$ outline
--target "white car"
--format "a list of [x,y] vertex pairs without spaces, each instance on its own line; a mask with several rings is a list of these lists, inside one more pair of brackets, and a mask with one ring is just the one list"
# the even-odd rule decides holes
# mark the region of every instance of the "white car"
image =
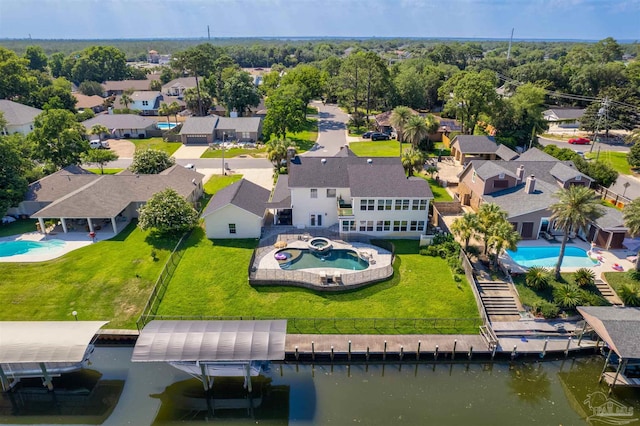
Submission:
[[14,217],[10,216],[4,216],[2,219],[2,224],[6,224],[11,223],[16,221],[16,219]]

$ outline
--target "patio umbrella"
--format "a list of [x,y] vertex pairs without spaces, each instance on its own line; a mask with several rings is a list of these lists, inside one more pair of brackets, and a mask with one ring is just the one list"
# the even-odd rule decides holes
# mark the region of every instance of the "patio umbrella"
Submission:
[[275,248],[285,248],[287,245],[288,244],[284,241],[282,240],[278,240],[274,245]]
[[624,238],[623,243],[622,243],[625,247],[631,251],[636,252],[640,249],[640,238]]

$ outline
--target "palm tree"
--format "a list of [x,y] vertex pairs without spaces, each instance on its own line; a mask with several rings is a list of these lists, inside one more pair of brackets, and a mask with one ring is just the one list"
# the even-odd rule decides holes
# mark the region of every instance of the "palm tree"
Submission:
[[493,262],[494,264],[494,268],[497,268],[499,256],[503,254],[505,250],[517,250],[517,244],[520,240],[520,235],[506,219],[504,219],[494,224],[491,228],[492,231],[490,236],[487,241],[488,246],[494,250],[495,254]]
[[390,122],[395,130],[397,135],[397,139],[400,144],[400,155],[402,155],[402,143],[404,139],[404,128],[407,123],[409,119],[413,114],[412,110],[408,107],[404,106],[398,106],[394,108],[390,116]]
[[425,160],[423,154],[419,151],[413,149],[403,152],[401,159],[402,164],[408,176],[410,177],[414,175],[414,172],[419,172],[423,168]]
[[290,147],[291,143],[288,139],[273,139],[266,144],[267,158],[273,163],[276,170],[278,170],[282,164],[283,160],[286,160],[289,147]]
[[158,114],[161,116],[166,116],[167,120],[167,124],[169,124],[169,116],[170,116],[172,112],[170,107],[168,104],[164,103],[162,103],[158,109]]
[[123,94],[122,94],[119,102],[120,104],[125,106],[125,109],[128,109],[130,103],[133,101],[131,97],[132,92],[128,90],[128,91],[123,92]]
[[526,273],[525,278],[525,282],[527,286],[535,290],[545,290],[549,285],[549,271],[543,267],[535,266],[530,268]]
[[565,284],[558,287],[554,288],[553,292],[553,296],[554,300],[558,303],[558,305],[564,308],[571,309],[583,303],[583,294],[579,288],[579,287],[574,284]]
[[109,129],[105,126],[100,124],[96,124],[91,127],[89,134],[94,135],[98,135],[100,140],[101,142],[102,140],[102,135],[105,134],[110,134]]
[[426,124],[427,132],[427,138],[429,141],[429,145],[428,150],[432,149],[432,143],[430,139],[429,139],[429,135],[431,135],[437,132],[440,127],[440,124],[438,120],[431,114],[427,114],[424,118]]
[[407,141],[411,143],[414,149],[416,149],[420,141],[424,139],[428,136],[428,130],[426,122],[422,117],[415,115],[410,117],[407,123],[404,128],[404,135]]
[[554,194],[559,201],[549,207],[552,212],[551,221],[555,221],[556,228],[560,229],[564,232],[557,263],[555,267],[554,274],[557,280],[560,280],[560,270],[567,242],[571,231],[576,231],[587,226],[591,222],[595,220],[603,214],[603,209],[597,196],[592,190],[584,186],[573,185]]
[[[625,226],[629,229],[629,233],[633,236],[640,234],[640,198],[634,200],[630,203],[626,205],[623,210],[623,215]],[[636,270],[640,270],[640,262],[636,261]]]
[[631,283],[627,284],[622,284],[618,292],[619,295],[624,304],[627,306],[635,307],[640,306],[640,286],[636,283]]
[[169,105],[169,106],[171,114],[173,114],[175,117],[175,123],[178,124],[178,121],[177,114],[181,112],[182,108],[178,102],[174,101]]
[[478,225],[477,230],[483,242],[485,255],[487,254],[489,246],[488,241],[492,233],[492,227],[500,221],[506,220],[508,214],[495,203],[484,203],[479,208],[477,212],[478,220]]
[[466,251],[468,248],[470,239],[475,236],[477,232],[478,222],[478,216],[474,213],[466,213],[461,217],[455,219],[450,228],[452,233],[460,239],[464,241],[464,250]]

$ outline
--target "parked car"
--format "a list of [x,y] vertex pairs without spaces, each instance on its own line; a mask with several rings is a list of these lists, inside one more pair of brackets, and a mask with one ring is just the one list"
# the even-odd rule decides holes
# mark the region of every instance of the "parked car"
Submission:
[[389,140],[390,138],[390,136],[384,133],[375,132],[371,134],[371,139],[372,141],[385,140]]
[[568,143],[571,144],[577,144],[579,145],[590,144],[590,140],[587,138],[580,137],[578,138],[573,138],[569,139]]
[[362,138],[366,139],[370,139],[372,134],[376,132],[370,131],[368,131],[362,134]]
[[101,141],[98,139],[93,139],[89,141],[90,148],[95,149],[110,149],[110,147],[108,141]]

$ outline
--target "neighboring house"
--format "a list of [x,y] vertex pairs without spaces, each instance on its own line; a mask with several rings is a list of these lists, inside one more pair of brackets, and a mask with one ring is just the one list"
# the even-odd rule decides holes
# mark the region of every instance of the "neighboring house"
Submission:
[[176,96],[180,98],[184,97],[184,91],[189,88],[196,88],[196,77],[182,77],[180,78],[174,79],[162,86],[162,93],[169,96]]
[[81,123],[89,130],[96,124],[104,125],[109,130],[111,137],[118,138],[145,138],[151,136],[156,136],[158,132],[155,120],[145,117],[133,114],[102,114]]
[[133,80],[111,81],[107,81],[102,84],[104,91],[104,95],[107,96],[121,95],[126,91],[149,91],[151,82],[153,80],[159,79],[159,75],[155,75],[151,74],[148,79],[142,80]]
[[565,108],[554,108],[543,111],[543,116],[545,120],[562,128],[578,128],[580,125],[580,120],[587,109]]
[[289,175],[280,175],[268,206],[273,211],[275,224],[290,224],[299,228],[324,228],[335,227],[341,234],[358,233],[384,237],[417,237],[426,231],[430,201],[433,197],[429,184],[420,177],[407,178],[399,158],[376,157],[370,158],[358,157],[347,148],[342,148],[336,156],[326,158],[297,156],[289,160]]
[[159,53],[155,50],[149,50],[147,56],[147,62],[149,63],[158,64],[160,59],[160,57]]
[[80,110],[89,109],[96,113],[103,111],[104,107],[104,103],[105,99],[100,96],[96,95],[89,96],[78,93],[72,93],[77,100],[76,109]]
[[509,161],[518,157],[518,154],[507,147],[503,145],[498,145],[493,137],[478,135],[457,135],[451,142],[451,156],[458,162],[463,165],[471,160],[476,159],[493,160],[500,159]]
[[586,237],[587,242],[594,242],[597,246],[607,250],[618,249],[624,249],[623,245],[623,241],[629,229],[625,226],[622,211],[612,208],[605,208],[605,214],[589,225]]
[[597,192],[601,194],[602,198],[610,202],[620,208],[624,208],[624,206],[637,198],[640,198],[640,182],[632,177],[620,174],[614,183],[608,188],[598,187]]
[[15,133],[20,133],[26,136],[28,134],[32,131],[35,117],[42,113],[42,110],[15,102],[8,100],[0,100],[0,109],[7,124],[6,128],[0,128],[0,134],[7,135]]
[[[389,134],[394,131],[393,127],[391,123],[391,116],[394,111],[387,111],[382,113],[375,116],[374,118],[376,126],[376,130],[380,132]],[[420,115],[416,110],[410,109],[411,113],[414,115]]]
[[138,210],[154,194],[168,188],[172,188],[194,206],[203,194],[202,180],[204,175],[176,164],[159,174],[147,175],[137,175],[127,170],[115,175],[100,175],[90,173],[78,167],[68,167],[31,184],[25,199],[18,208],[21,214],[27,214],[40,221],[41,229],[44,229],[44,221],[51,219],[59,221],[65,233],[72,230],[85,231],[79,226],[87,226],[90,231],[98,230],[96,226],[110,226],[117,233],[117,222],[125,222],[138,216]]
[[213,115],[204,117],[189,117],[185,121],[179,134],[180,134],[183,144],[211,144],[215,141],[230,141],[255,142],[261,138],[262,124],[262,119],[259,117],[221,117]]
[[158,109],[162,101],[164,100],[160,91],[134,91],[131,96],[131,102],[129,105],[129,109],[140,111],[142,115],[158,115]]
[[270,194],[268,190],[245,179],[241,179],[217,192],[206,207],[202,215],[205,225],[207,238],[259,238],[261,234],[266,207]]
[[[458,194],[462,205],[466,205],[477,211],[482,203],[495,203],[507,212],[507,218],[523,239],[536,239],[543,231],[552,235],[554,228],[550,220],[551,212],[548,208],[558,200],[553,195],[562,189],[574,185],[590,186],[593,180],[577,170],[572,161],[560,161],[534,148],[512,161],[496,160],[473,160],[468,162],[459,176]],[[577,233],[587,240],[587,236],[582,230]]]

